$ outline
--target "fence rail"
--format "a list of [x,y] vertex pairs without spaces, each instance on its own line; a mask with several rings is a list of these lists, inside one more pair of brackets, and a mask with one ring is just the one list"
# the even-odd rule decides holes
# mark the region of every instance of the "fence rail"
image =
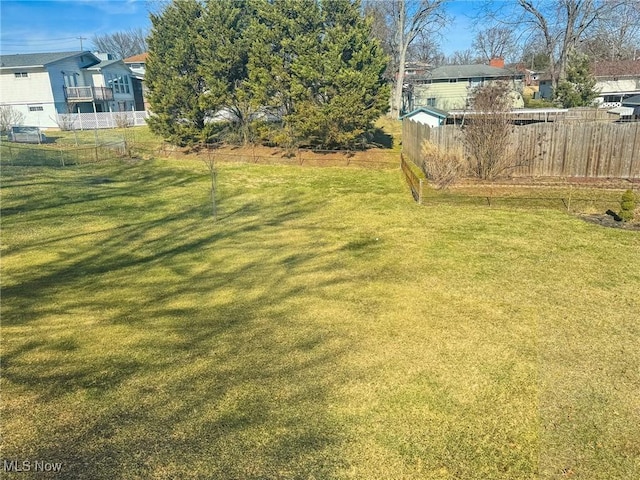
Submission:
[[124,140],[97,144],[92,146],[73,146],[63,145],[31,146],[5,142],[0,143],[0,158],[3,163],[15,166],[66,166],[101,162],[127,156],[129,152],[127,144]]
[[146,120],[149,116],[149,113],[145,111],[129,111],[125,112],[107,112],[85,113],[57,114],[57,122],[61,129],[66,130],[83,130],[104,129],[146,125]]
[[[511,150],[514,162],[508,173],[515,177],[567,177],[640,179],[640,122],[633,123],[593,123],[571,124],[558,123],[548,124],[543,123],[513,127],[511,138]],[[426,141],[448,150],[457,151],[467,159],[471,155],[464,143],[462,128],[457,126],[447,126],[432,128],[406,119],[403,123],[403,152],[415,163],[419,165],[423,163],[423,150]]]
[[167,144],[160,145],[135,142],[131,146],[132,151],[142,155],[179,158],[184,157],[206,158],[213,157],[217,160],[228,162],[263,164],[271,165],[275,164],[309,166],[321,166],[325,167],[334,166],[350,166],[370,168],[397,168],[397,156],[386,151],[368,150],[363,151],[298,149],[290,152],[272,150],[268,153],[259,147],[254,150],[250,147],[233,149],[225,148],[220,148],[220,144],[201,144],[191,147],[189,151]]

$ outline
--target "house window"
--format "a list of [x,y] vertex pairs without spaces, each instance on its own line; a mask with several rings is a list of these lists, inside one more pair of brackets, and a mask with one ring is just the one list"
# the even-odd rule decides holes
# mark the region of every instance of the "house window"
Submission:
[[430,107],[436,107],[436,98],[434,97],[430,97],[432,98],[427,98],[427,106]]
[[77,87],[78,85],[77,78],[77,74],[73,73],[69,73],[71,74],[63,74],[64,81],[64,85],[67,87]]
[[33,112],[44,111],[44,109],[42,105],[30,105],[28,108],[30,112]]
[[28,72],[15,72],[14,74],[15,78],[28,78]]
[[131,91],[129,76],[127,75],[121,76],[114,74],[106,74],[107,86],[113,88],[114,93],[121,94],[129,94]]

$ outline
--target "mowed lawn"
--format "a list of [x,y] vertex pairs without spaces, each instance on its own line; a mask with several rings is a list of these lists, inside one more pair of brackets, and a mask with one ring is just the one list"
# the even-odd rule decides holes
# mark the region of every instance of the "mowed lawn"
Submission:
[[[427,207],[414,204],[398,170],[220,164],[217,220],[211,221],[207,170],[202,162],[165,160],[111,163],[62,168],[2,167],[2,460],[63,462],[61,478],[108,479],[640,479],[640,233],[590,225],[559,210],[496,209],[453,205]],[[49,478],[31,470],[18,478]]]

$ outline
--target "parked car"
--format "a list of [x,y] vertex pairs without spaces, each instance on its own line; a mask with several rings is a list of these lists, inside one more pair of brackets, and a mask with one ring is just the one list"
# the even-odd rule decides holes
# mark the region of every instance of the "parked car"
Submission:
[[28,126],[12,126],[8,133],[8,139],[10,142],[27,143],[46,143],[47,139],[46,135],[38,127]]

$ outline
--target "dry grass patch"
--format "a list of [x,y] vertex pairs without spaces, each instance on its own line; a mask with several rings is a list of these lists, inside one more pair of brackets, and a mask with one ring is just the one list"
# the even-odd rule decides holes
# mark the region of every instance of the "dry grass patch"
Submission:
[[555,211],[492,210],[470,206],[421,207],[412,202],[398,171],[229,164],[219,165],[219,213],[215,224],[209,218],[207,173],[201,162],[188,159],[80,166],[72,169],[7,167],[2,170],[2,235],[3,277],[2,326],[3,458],[63,461],[65,478],[284,478],[493,479],[560,478],[570,470],[574,478],[634,478],[640,470],[637,431],[640,391],[637,313],[640,309],[639,234],[599,228]]

